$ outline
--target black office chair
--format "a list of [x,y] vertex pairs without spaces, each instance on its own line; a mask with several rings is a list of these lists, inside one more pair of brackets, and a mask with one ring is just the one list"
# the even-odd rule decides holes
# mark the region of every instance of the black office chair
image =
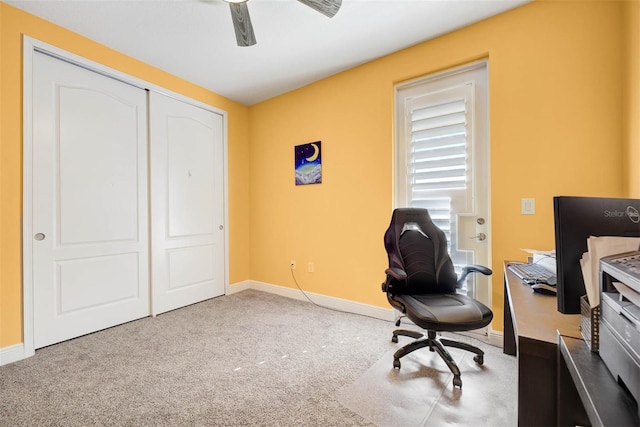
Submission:
[[[454,347],[475,353],[474,361],[479,365],[484,364],[484,352],[478,348],[468,344],[436,337],[438,331],[467,331],[483,328],[491,322],[493,315],[492,310],[475,299],[456,292],[464,283],[468,274],[477,272],[487,275],[493,274],[489,268],[477,265],[466,266],[458,279],[447,249],[447,242],[444,232],[433,223],[427,210],[415,208],[403,208],[394,210],[390,225],[384,236],[385,247],[388,255],[389,267],[385,272],[387,277],[382,287],[391,305],[418,326],[426,330],[426,334],[409,330],[394,330],[392,340],[397,344],[399,335],[406,336],[417,339],[397,351],[394,355],[394,368],[400,368],[400,358],[420,348],[429,347],[430,351],[436,351],[444,360],[453,374],[453,385],[462,388],[459,368],[444,346]],[[400,318],[395,325],[400,325]]]

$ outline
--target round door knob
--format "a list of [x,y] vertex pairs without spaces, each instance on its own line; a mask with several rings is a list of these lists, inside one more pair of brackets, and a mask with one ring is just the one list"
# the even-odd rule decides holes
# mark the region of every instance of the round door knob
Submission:
[[35,240],[40,241],[45,239],[45,234],[43,233],[36,233],[34,236]]
[[223,230],[224,226],[223,225],[219,225],[219,230]]

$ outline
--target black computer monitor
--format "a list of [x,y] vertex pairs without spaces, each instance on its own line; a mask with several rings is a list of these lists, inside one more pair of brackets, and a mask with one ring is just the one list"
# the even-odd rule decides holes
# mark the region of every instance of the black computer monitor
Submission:
[[583,253],[587,251],[587,239],[591,236],[611,236],[640,237],[640,200],[636,199],[557,196],[554,199],[554,216],[557,278],[557,303],[558,311],[569,314],[575,314],[580,313],[580,297],[586,294],[580,263]]

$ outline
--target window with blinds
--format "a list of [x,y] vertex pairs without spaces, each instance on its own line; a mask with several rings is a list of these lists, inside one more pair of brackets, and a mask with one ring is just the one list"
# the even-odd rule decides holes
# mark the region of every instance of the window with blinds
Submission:
[[[490,181],[489,177],[488,100],[487,61],[479,61],[474,63],[397,85],[395,96],[396,121],[395,134],[396,160],[395,207],[415,207],[427,209],[435,224],[446,233],[451,260],[459,271],[463,265],[473,264],[490,265],[490,228],[489,207]],[[490,300],[490,288],[488,279],[473,274],[467,281],[467,294],[486,302]]]
[[468,127],[470,123],[470,113],[466,96],[472,93],[472,89],[464,85],[407,100],[407,113],[410,145],[407,150],[407,194],[410,206],[428,209],[433,220],[445,233],[451,248],[452,242],[452,233],[456,233],[451,224],[453,219],[452,210],[452,197],[465,198],[472,166],[469,160],[470,148]]

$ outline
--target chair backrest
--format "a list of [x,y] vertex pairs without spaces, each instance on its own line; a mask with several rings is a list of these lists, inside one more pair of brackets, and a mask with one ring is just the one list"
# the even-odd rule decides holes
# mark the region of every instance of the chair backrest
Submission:
[[399,268],[407,272],[407,279],[405,283],[392,283],[391,290],[395,294],[415,294],[448,293],[456,292],[457,278],[453,264],[447,250],[446,234],[433,223],[427,210],[416,208],[399,208],[394,210],[390,225],[384,236],[385,248],[387,252],[389,261],[389,268]]

